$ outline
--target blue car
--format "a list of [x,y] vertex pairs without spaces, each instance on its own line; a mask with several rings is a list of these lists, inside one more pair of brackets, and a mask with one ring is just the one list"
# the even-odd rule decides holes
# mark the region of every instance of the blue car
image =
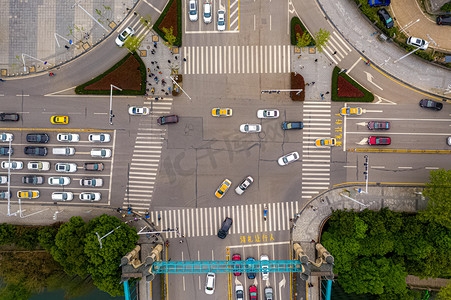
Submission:
[[390,5],[391,1],[392,0],[368,0],[368,4],[372,7],[386,6]]
[[282,125],[282,129],[285,130],[298,129],[302,129],[303,127],[303,123],[301,122],[283,122]]
[[[254,272],[247,272],[247,275],[248,279],[255,279],[256,273]],[[256,260],[252,257],[248,257],[246,261],[253,262]],[[250,265],[249,266],[250,268]]]

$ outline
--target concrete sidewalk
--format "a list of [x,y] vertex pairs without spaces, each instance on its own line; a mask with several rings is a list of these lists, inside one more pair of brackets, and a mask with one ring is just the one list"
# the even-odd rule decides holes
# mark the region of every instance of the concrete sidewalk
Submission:
[[[394,211],[401,212],[415,212],[426,208],[427,202],[420,193],[425,188],[422,186],[411,186],[407,185],[389,186],[384,186],[372,185],[368,187],[368,193],[358,193],[359,189],[365,190],[365,186],[349,185],[344,184],[329,190],[317,196],[307,203],[301,210],[293,222],[292,235],[292,241],[300,244],[311,261],[316,260],[316,252],[314,246],[316,242],[320,242],[320,233],[325,222],[330,216],[333,210],[353,209],[357,211],[365,209],[376,210],[386,207]],[[304,295],[307,295],[308,299],[319,299],[320,292],[320,278],[312,275],[309,280],[309,287],[297,277],[297,299],[304,299]]]

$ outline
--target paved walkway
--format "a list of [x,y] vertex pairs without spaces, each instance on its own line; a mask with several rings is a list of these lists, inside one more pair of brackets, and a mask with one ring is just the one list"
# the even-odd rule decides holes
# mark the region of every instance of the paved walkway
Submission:
[[[378,210],[386,206],[393,211],[404,212],[415,212],[426,208],[427,202],[422,195],[417,193],[422,191],[423,187],[417,186],[413,187],[395,186],[369,186],[368,190],[368,194],[357,192],[359,188],[365,189],[365,186],[350,186],[344,185],[327,191],[319,195],[306,204],[301,210],[294,223],[295,223],[292,233],[292,240],[299,243],[311,261],[316,260],[316,253],[312,240],[320,243],[320,238],[319,234],[324,223],[332,213],[332,210],[343,209],[353,209],[357,211],[366,208],[373,210]],[[312,275],[308,281],[314,285],[306,289],[305,281],[301,280],[297,276],[297,291],[298,299],[302,299],[307,293],[308,299],[319,299],[320,290],[319,289],[320,283],[319,278]],[[342,195],[348,196],[351,195],[355,202]],[[364,204],[366,206],[360,205],[357,201]]]

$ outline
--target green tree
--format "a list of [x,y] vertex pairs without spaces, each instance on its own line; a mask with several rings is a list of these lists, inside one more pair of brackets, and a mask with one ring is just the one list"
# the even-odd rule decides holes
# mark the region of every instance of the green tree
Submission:
[[426,189],[424,190],[423,195],[429,198],[426,210],[420,211],[420,215],[424,220],[436,222],[441,225],[451,230],[451,170],[439,169],[441,170],[432,170],[430,173],[430,180],[426,185]]
[[0,224],[0,245],[6,245],[11,244],[13,243],[16,236],[16,228],[15,226],[10,224],[9,224],[4,223]]
[[2,288],[0,291],[0,299],[5,300],[27,300],[31,297],[32,293],[29,291],[23,286],[19,284],[20,285],[12,284],[7,284],[6,287]]
[[140,21],[142,25],[148,27],[146,28],[151,28],[152,24],[151,23],[151,17],[150,15],[146,15],[144,18],[143,15],[140,19]]
[[320,28],[318,32],[315,34],[315,38],[316,46],[317,47],[319,52],[321,53],[323,52],[323,48],[329,40],[330,34],[327,30]]
[[17,236],[15,241],[16,245],[24,248],[30,250],[36,249],[36,248],[38,244],[38,237],[37,235],[39,228],[37,227],[17,226],[16,229]]
[[450,12],[451,12],[451,2],[448,2],[444,4],[440,9],[441,11]]
[[169,45],[173,46],[176,39],[176,38],[173,34],[173,29],[172,25],[169,29],[165,27],[162,28],[162,29],[165,34],[164,38],[168,43]]
[[451,282],[450,280],[446,286],[441,288],[440,291],[438,295],[439,300],[447,300],[451,299]]
[[50,226],[44,226],[39,229],[38,236],[38,240],[40,245],[50,253],[52,247],[55,246],[55,237],[58,232],[59,226],[62,224],[58,223]]
[[[85,246],[84,250],[85,254],[88,259],[88,270],[94,280],[94,284],[103,291],[107,292],[112,296],[123,295],[123,290],[120,284],[121,278],[121,270],[119,266],[121,258],[135,247],[139,237],[135,228],[129,227],[116,217],[104,214],[94,219],[89,222],[85,242]],[[109,235],[102,239],[102,247],[101,249],[97,235],[102,236],[112,231],[115,230]]]
[[127,38],[124,44],[125,47],[129,49],[130,52],[136,52],[137,50],[141,45],[143,38],[144,37],[133,36],[131,36]]
[[87,225],[82,219],[81,217],[71,217],[68,223],[63,224],[60,228],[55,238],[55,245],[51,249],[51,253],[54,259],[61,264],[67,274],[72,275],[78,275],[83,278],[87,273],[87,258],[84,253],[85,241]]
[[297,42],[296,46],[300,48],[302,48],[308,46],[312,42],[312,38],[308,32],[304,32],[302,36],[301,37],[300,33],[296,33],[296,42]]

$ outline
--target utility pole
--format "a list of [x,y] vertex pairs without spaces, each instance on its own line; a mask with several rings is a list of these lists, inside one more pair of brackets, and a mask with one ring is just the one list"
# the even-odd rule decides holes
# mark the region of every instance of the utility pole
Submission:
[[114,125],[113,124],[112,120],[114,116],[112,108],[112,96],[113,88],[118,89],[116,90],[122,91],[122,89],[115,86],[111,84],[110,85],[110,106],[109,117],[109,121],[110,125]]

